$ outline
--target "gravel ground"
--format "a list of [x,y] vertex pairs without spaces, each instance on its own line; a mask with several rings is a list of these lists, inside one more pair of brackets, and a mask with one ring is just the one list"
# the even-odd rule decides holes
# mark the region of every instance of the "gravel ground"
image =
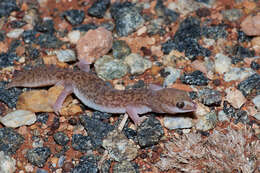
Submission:
[[[0,166],[0,173],[24,173],[28,172],[45,173],[87,173],[108,172],[119,173],[188,172],[238,172],[249,173],[260,172],[260,23],[260,3],[256,0],[142,0],[136,1],[94,0],[0,0]],[[95,111],[82,104],[73,94],[66,99],[59,116],[53,112],[52,105],[60,92],[60,87],[22,88],[5,89],[5,85],[12,80],[13,74],[20,70],[45,65],[53,65],[65,68],[77,68],[90,63],[90,72],[96,74],[114,88],[121,89],[144,88],[150,83],[157,84],[164,87],[181,89],[190,93],[190,97],[197,103],[197,110],[192,113],[174,115],[150,113],[146,114],[148,118],[138,127],[126,116]]]

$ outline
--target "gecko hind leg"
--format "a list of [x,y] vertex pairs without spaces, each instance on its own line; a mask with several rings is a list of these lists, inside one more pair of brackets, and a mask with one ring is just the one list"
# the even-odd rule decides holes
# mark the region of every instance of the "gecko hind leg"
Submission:
[[145,112],[141,109],[137,107],[133,106],[127,106],[126,109],[126,111],[129,116],[133,121],[135,125],[139,125],[148,117],[144,116],[140,117],[138,114],[140,113],[141,114]]
[[54,112],[57,114],[59,114],[59,112],[61,108],[63,103],[68,95],[70,95],[73,91],[73,87],[70,85],[63,84],[64,88],[58,97],[54,105],[53,106]]

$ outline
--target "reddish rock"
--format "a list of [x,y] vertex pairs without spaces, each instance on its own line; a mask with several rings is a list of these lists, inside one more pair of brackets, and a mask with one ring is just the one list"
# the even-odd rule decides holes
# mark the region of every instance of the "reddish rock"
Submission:
[[240,91],[235,88],[231,87],[232,88],[227,88],[226,91],[226,100],[234,107],[238,109],[246,102],[246,98],[244,96],[241,92],[242,91]]
[[106,54],[112,47],[113,40],[112,33],[104,28],[103,27],[99,27],[99,28],[94,30],[90,30],[82,37],[78,40],[76,48],[78,53],[78,57],[80,61],[86,63],[84,64],[89,64],[93,63],[96,59]]
[[250,15],[243,20],[241,24],[241,27],[242,31],[246,33],[247,35],[254,36],[260,35],[260,13],[259,13],[255,15]]

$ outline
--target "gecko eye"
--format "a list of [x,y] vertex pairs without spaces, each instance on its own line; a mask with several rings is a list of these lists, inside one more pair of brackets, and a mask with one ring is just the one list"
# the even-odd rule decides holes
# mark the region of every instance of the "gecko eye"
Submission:
[[176,105],[178,108],[183,108],[184,106],[184,102],[177,102]]

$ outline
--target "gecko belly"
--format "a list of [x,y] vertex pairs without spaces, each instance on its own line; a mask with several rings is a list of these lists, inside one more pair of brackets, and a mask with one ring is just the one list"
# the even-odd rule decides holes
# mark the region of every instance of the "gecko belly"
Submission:
[[125,113],[126,111],[127,110],[123,107],[112,107],[101,105],[94,103],[95,102],[89,99],[76,89],[74,89],[74,93],[84,104],[84,105],[88,106],[88,107],[102,112],[113,113]]

